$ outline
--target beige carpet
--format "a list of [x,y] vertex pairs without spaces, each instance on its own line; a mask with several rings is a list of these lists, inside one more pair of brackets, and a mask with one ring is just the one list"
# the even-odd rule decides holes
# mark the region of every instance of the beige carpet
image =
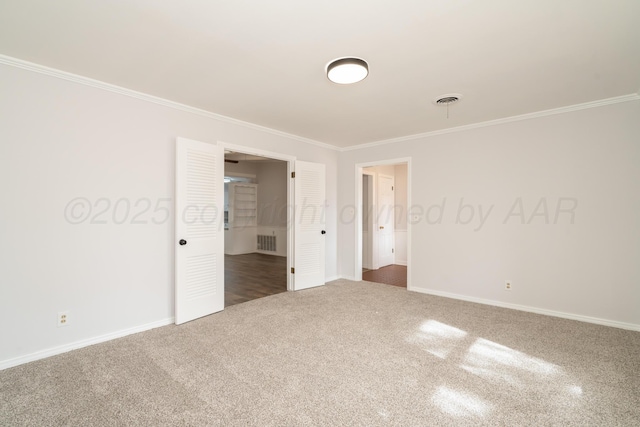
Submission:
[[154,426],[158,425],[355,426],[391,425],[406,426],[457,426],[462,425],[519,426],[640,426],[640,333],[419,294],[388,285],[336,281],[324,287],[293,293],[285,293],[230,307],[223,312],[180,326],[168,326],[9,369],[0,372],[0,426]]

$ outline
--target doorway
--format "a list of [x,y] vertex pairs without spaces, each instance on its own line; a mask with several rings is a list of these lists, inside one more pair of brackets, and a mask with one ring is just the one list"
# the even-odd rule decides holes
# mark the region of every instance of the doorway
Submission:
[[410,250],[410,230],[411,222],[408,217],[410,202],[410,158],[356,165],[356,204],[359,208],[356,242],[356,280],[362,280],[409,288]]
[[[287,167],[286,216],[286,275],[287,291],[300,290],[325,285],[325,248],[326,169],[324,164],[298,160],[294,157],[270,153],[262,150],[250,149],[221,142],[213,144],[178,137],[176,141],[175,242],[175,321],[177,325],[224,310],[224,257],[225,253],[224,224],[224,152],[228,151],[285,161]],[[236,218],[236,211],[228,213],[229,229],[232,221],[257,225],[257,197],[255,193],[251,204],[236,207],[244,213]],[[245,196],[253,190],[245,188],[237,194]],[[294,270],[294,253],[299,263]],[[256,245],[261,243],[256,235]],[[231,190],[228,195],[231,204]],[[300,201],[297,206],[293,201]]]
[[224,150],[224,258],[225,270],[224,281],[225,307],[280,293],[287,291],[287,234],[288,166],[287,161],[230,150]]

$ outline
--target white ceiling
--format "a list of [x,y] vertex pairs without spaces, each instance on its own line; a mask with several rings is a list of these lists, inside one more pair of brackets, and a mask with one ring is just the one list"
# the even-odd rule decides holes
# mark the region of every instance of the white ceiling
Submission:
[[[640,87],[640,0],[396,0],[327,0],[319,1],[283,0],[191,0],[169,1],[147,0],[1,0],[0,5],[0,54],[48,66],[299,136],[342,147],[406,136],[637,93]],[[325,77],[325,65],[334,58],[354,55],[369,61],[371,74],[362,82],[348,86],[332,84]],[[465,95],[462,101],[452,106],[447,120],[445,107],[434,106],[432,99],[452,91]]]

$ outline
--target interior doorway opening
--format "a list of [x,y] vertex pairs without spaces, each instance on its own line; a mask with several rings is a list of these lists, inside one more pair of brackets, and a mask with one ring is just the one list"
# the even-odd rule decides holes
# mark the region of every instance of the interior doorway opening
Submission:
[[375,163],[356,165],[356,206],[360,207],[357,217],[358,223],[356,237],[356,280],[362,280],[409,288],[410,248],[410,225],[409,217],[410,197],[410,159],[399,159]]
[[288,291],[288,196],[288,161],[226,149],[225,153],[224,194],[224,252],[225,274],[224,281],[225,307]]
[[[286,191],[280,199],[286,199],[286,203],[272,204],[268,218],[286,218],[285,237],[280,242],[286,242],[286,291],[296,291],[324,285],[326,250],[325,238],[326,178],[325,164],[298,160],[294,157],[235,145],[220,142],[213,144],[178,137],[176,141],[176,169],[175,224],[175,321],[177,325],[224,310],[225,306],[225,251],[225,243],[229,244],[234,241],[223,237],[232,230],[253,227],[255,231],[255,248],[245,252],[274,251],[270,247],[269,233],[258,235],[258,225],[266,225],[258,219],[265,217],[257,189],[251,187],[252,182],[237,182],[233,185],[244,184],[244,188],[231,190],[232,176],[227,179],[229,186],[227,197],[227,231],[224,226],[225,188],[225,163],[238,164],[239,160],[230,157],[225,162],[225,152],[240,154],[245,162],[251,155],[286,165]],[[302,201],[297,210],[295,200]],[[258,182],[263,182],[259,175],[255,174]],[[295,259],[300,261],[294,269]],[[276,242],[275,251],[281,246]],[[234,201],[243,202],[236,206]],[[265,224],[273,228],[275,224]]]

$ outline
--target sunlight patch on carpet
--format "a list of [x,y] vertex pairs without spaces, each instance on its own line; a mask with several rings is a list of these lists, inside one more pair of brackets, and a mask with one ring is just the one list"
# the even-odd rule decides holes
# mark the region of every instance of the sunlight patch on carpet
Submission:
[[467,332],[449,325],[433,320],[428,320],[421,325],[418,332],[414,336],[409,338],[409,341],[422,347],[429,353],[442,359],[446,359],[450,352],[457,347],[458,343],[467,336]]
[[582,396],[583,392],[582,387],[581,387],[577,385],[572,385],[568,386],[568,391],[571,395],[578,396]]
[[447,414],[459,417],[467,417],[471,416],[482,417],[486,416],[491,410],[491,405],[477,396],[463,392],[454,390],[444,386],[440,386],[432,398],[432,402],[441,410]]
[[528,381],[556,376],[561,373],[561,369],[555,365],[510,348],[479,337],[470,348],[467,353],[461,368],[475,375],[488,379],[501,380],[516,386],[524,386]]

